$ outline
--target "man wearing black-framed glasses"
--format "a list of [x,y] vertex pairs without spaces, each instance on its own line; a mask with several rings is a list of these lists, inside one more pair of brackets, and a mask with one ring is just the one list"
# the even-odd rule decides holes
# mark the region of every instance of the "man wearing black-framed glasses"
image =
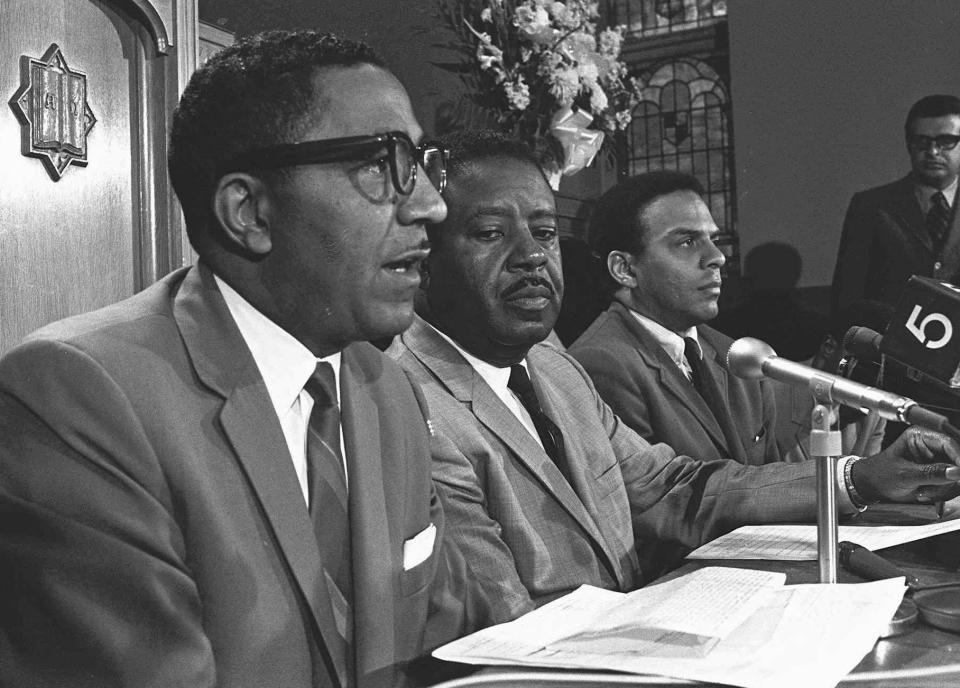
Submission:
[[832,308],[835,316],[845,308],[863,299],[895,304],[910,276],[915,274],[957,283],[960,274],[960,232],[955,211],[960,160],[960,99],[951,95],[931,95],[920,99],[910,108],[905,125],[905,140],[912,171],[905,177],[892,183],[857,193],[851,199],[844,222],[832,288]]
[[0,362],[0,685],[376,688],[404,684],[409,661],[464,630],[464,562],[445,537],[444,519],[431,482],[427,409],[403,372],[366,341],[391,337],[411,324],[420,265],[429,253],[425,225],[443,220],[444,148],[426,141],[403,87],[367,46],[312,32],[272,32],[240,41],[211,58],[192,78],[173,117],[168,166],[199,263],[173,273],[125,302],[44,328]]

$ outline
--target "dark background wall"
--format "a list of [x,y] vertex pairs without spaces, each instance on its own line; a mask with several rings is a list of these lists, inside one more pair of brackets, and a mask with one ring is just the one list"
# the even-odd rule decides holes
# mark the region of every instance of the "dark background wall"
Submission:
[[460,91],[457,77],[433,66],[431,62],[451,59],[447,52],[433,46],[448,40],[447,33],[436,18],[436,0],[351,0],[347,2],[335,2],[331,0],[199,0],[199,19],[240,35],[273,28],[285,29],[312,28],[366,41],[377,49],[409,91],[417,117],[428,132],[435,130],[434,121],[437,106]]
[[[830,283],[845,205],[854,191],[895,179],[905,173],[907,160],[902,141],[902,123],[908,107],[920,96],[935,92],[960,93],[956,72],[960,61],[960,3],[956,0],[732,0],[728,3],[732,92],[741,254],[767,242],[781,242],[796,249],[801,259],[800,287],[819,287]],[[456,78],[430,64],[448,57],[433,46],[446,40],[446,32],[434,16],[435,0],[353,0],[347,3],[328,0],[199,0],[199,18],[240,34],[271,28],[313,27],[363,39],[377,47],[409,89],[419,119],[427,131],[434,130],[436,108],[460,89]]]
[[903,123],[907,110],[918,98],[930,93],[960,93],[960,4],[955,0],[732,0],[728,4],[740,237],[743,256],[760,243],[779,241],[797,247],[803,262],[801,287],[830,284],[843,217],[852,192],[902,177],[909,165],[903,139]]

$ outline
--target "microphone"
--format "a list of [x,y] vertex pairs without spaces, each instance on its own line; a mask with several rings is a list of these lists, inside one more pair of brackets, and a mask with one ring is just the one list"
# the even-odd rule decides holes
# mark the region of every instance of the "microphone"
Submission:
[[908,281],[883,336],[878,344],[881,353],[925,375],[956,393],[960,393],[960,287],[933,279],[914,275]]
[[946,433],[953,437],[959,436],[946,417],[926,409],[907,397],[887,392],[781,358],[770,346],[761,340],[747,337],[734,341],[726,355],[727,367],[736,376],[749,379],[768,377],[791,385],[809,388],[818,399],[824,399],[866,411],[875,410],[882,418],[920,426]]
[[869,328],[860,326],[853,326],[848,329],[843,338],[842,343],[843,350],[854,356],[865,358],[874,359],[881,354],[881,345],[883,337],[881,334]]

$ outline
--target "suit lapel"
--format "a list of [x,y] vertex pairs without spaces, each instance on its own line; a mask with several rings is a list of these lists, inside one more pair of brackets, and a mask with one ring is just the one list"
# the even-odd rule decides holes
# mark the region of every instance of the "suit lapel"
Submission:
[[279,547],[311,611],[324,643],[331,649],[338,675],[346,676],[342,652],[335,651],[344,644],[335,626],[333,612],[323,579],[322,566],[312,525],[279,422],[275,415],[263,380],[217,288],[211,272],[204,266],[198,264],[185,278],[174,305],[174,314],[198,375],[205,384],[225,398],[220,417],[222,427],[275,535]]
[[891,214],[898,222],[905,233],[912,236],[924,246],[928,251],[933,251],[932,243],[925,227],[925,218],[915,194],[913,183],[909,176],[899,181],[895,189],[895,193],[891,194],[889,204],[889,210]]
[[[343,432],[349,475],[349,509],[351,522],[354,592],[354,621],[357,676],[371,674],[393,662],[395,655],[394,630],[401,626],[393,617],[393,565],[394,553],[391,547],[391,526],[399,527],[404,523],[405,465],[399,460],[404,451],[394,451],[390,460],[385,460],[379,412],[368,375],[370,362],[364,362],[364,353],[355,345],[344,349],[341,367],[341,396]],[[389,493],[385,493],[384,485],[395,486]]]
[[[507,446],[514,455],[543,485],[549,494],[555,498],[581,527],[607,552],[604,539],[580,498],[540,445],[459,352],[434,330],[418,317],[402,337],[407,347],[455,397],[469,408],[478,421]],[[571,461],[576,481],[583,480],[582,467]],[[555,423],[558,417],[554,409],[543,408]],[[540,387],[534,379],[535,388]],[[564,428],[557,423],[563,433]]]
[[619,317],[623,325],[632,335],[637,344],[636,350],[648,367],[655,371],[661,386],[687,408],[725,458],[733,458],[722,429],[708,405],[667,354],[663,348],[631,314],[627,308],[619,303],[614,303],[611,308]]
[[721,426],[725,439],[725,443],[729,453],[733,459],[741,463],[747,463],[747,452],[740,439],[741,435],[736,421],[731,414],[729,387],[729,375],[721,352],[715,347],[711,337],[708,333],[708,328],[702,327],[698,332],[702,348],[704,359],[712,361],[712,365],[706,366],[706,371],[711,377],[720,395],[720,402],[719,407],[714,415]]
[[[596,465],[596,473],[587,474],[588,463],[581,460],[569,460],[569,457],[586,456],[591,449],[582,445],[580,434],[572,431],[572,425],[564,423],[563,419],[572,417],[570,403],[565,403],[562,391],[547,377],[540,374],[538,368],[539,357],[532,351],[527,358],[533,384],[544,412],[563,430],[564,426],[571,429],[564,434],[564,448],[574,483],[575,494],[568,497],[568,511],[597,543],[606,557],[615,577],[622,586],[627,582],[617,553],[612,549],[611,542],[616,542],[616,536],[612,535],[609,539],[605,535],[609,530],[609,517],[599,513],[594,514],[596,502],[593,498],[593,486],[608,466]],[[571,491],[567,482],[562,479],[563,495],[568,495]],[[573,409],[576,414],[580,409]]]

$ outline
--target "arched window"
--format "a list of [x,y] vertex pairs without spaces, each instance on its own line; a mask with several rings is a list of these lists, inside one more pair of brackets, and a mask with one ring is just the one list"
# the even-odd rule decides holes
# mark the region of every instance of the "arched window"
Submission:
[[697,177],[706,189],[706,201],[723,235],[735,236],[731,149],[729,131],[729,98],[723,82],[710,66],[700,60],[685,58],[658,65],[636,76],[641,87],[640,100],[627,136],[627,172],[632,175],[652,170],[667,169],[687,172]]

